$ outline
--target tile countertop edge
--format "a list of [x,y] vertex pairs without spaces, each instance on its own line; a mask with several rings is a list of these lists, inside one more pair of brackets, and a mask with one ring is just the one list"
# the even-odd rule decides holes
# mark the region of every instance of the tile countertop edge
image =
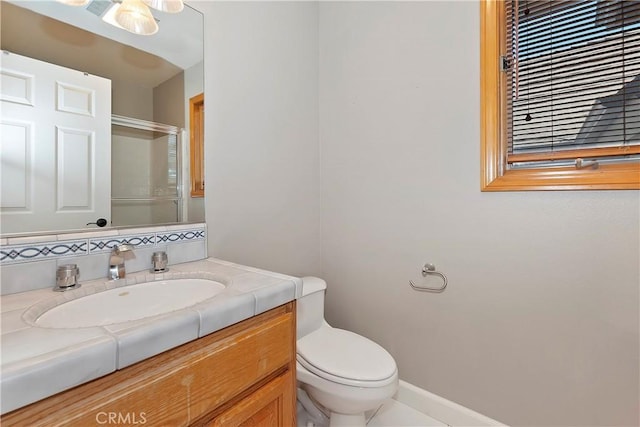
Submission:
[[[127,339],[120,333],[107,326],[102,340],[95,339],[66,348],[39,349],[39,353],[11,363],[2,363],[2,374],[0,378],[0,386],[3,396],[0,414],[4,414],[78,385],[85,383],[123,368],[135,359],[142,360],[213,332],[295,299],[301,295],[302,279],[212,258],[170,266],[170,272],[181,274],[211,273],[230,279],[228,297],[198,303],[171,313],[130,322],[130,326],[123,324],[129,332]],[[14,295],[20,302],[20,308],[25,312],[32,306],[50,298],[59,297],[60,293],[48,293],[37,290]],[[246,282],[247,272],[258,282],[263,278],[264,284],[256,283],[255,289],[233,290],[233,278],[242,276]],[[165,335],[174,337],[158,347],[159,351],[149,355],[148,340],[152,335],[159,336]],[[186,327],[184,322],[173,325],[166,320],[186,316],[192,318],[195,313],[198,325],[194,335],[191,327]],[[127,275],[127,286],[148,278],[146,271]],[[130,356],[128,363],[119,360],[119,354],[124,344]],[[2,330],[2,337],[10,333],[17,334],[38,327],[30,326],[28,328],[16,330]],[[14,349],[2,345],[2,361],[15,358],[5,356]],[[85,284],[99,284],[105,282],[107,278],[90,281]],[[157,325],[162,334],[154,330],[154,323],[158,320]],[[182,338],[175,336],[186,332],[190,336]],[[73,372],[71,376],[60,375],[59,372]],[[47,384],[45,388],[33,386]],[[12,299],[12,295],[2,297]],[[136,346],[140,354],[136,356]],[[15,306],[8,304],[15,311]]]
[[246,266],[223,260],[211,257],[202,261],[213,262],[229,266],[234,266],[252,272],[260,274],[266,275],[284,280],[290,280],[293,282],[295,291],[295,299],[299,299],[302,295],[302,289],[303,283],[302,278],[291,276],[254,267]]
[[85,342],[45,355],[11,363],[3,367],[2,377],[0,387],[2,396],[1,403],[1,414],[6,413],[66,390],[115,371],[117,347],[116,341],[112,337],[104,336],[89,339]]

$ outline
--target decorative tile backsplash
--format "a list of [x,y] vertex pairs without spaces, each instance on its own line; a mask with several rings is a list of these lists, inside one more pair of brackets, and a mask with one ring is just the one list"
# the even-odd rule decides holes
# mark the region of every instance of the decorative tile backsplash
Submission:
[[[181,226],[186,229],[168,231],[163,228],[154,233],[136,234],[136,229],[125,229],[119,230],[119,235],[103,237],[95,237],[82,240],[55,240],[57,235],[42,236],[51,240],[28,244],[11,244],[12,238],[8,239],[9,244],[0,246],[0,265],[71,256],[87,255],[97,253],[110,252],[115,245],[126,243],[132,245],[137,248],[189,242],[205,239],[206,235],[204,224],[197,224],[195,229],[187,229],[188,225]],[[91,234],[100,234],[95,232]]]
[[174,232],[158,233],[156,235],[156,243],[168,243],[175,242],[196,240],[205,238],[205,230],[203,229],[201,230],[193,230],[178,232],[179,231]]
[[127,272],[141,271],[150,268],[150,258],[153,251],[164,250],[169,256],[169,264],[193,261],[206,258],[206,225],[203,223],[137,228],[98,230],[83,232],[3,238],[0,242],[0,272],[1,294],[5,294],[49,287],[55,282],[55,271],[57,266],[75,262],[81,269],[80,277],[84,280],[89,280],[106,277],[109,254],[115,245],[126,243],[134,246],[133,256],[126,259]]
[[54,242],[39,244],[34,244],[23,246],[14,245],[0,246],[0,263],[5,264],[13,262],[28,261],[50,258],[78,255],[83,255],[87,254],[88,245],[86,240],[82,241],[76,241]]
[[110,252],[114,246],[121,244],[130,244],[136,247],[155,246],[157,239],[155,234],[143,234],[139,235],[129,235],[120,237],[116,237],[104,239],[89,239],[89,253]]

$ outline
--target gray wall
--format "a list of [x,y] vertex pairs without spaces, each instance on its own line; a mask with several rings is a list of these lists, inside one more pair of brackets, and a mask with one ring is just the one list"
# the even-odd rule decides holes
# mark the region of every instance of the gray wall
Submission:
[[153,89],[130,82],[119,80],[112,80],[112,113],[118,115],[147,120],[153,120]]
[[[195,5],[206,13],[207,167],[207,217],[210,255],[293,274],[319,274],[328,281],[327,319],[335,326],[354,330],[383,344],[398,361],[401,379],[511,425],[638,425],[640,236],[640,199],[637,191],[481,193],[479,189],[479,7],[476,2],[218,3]],[[430,261],[449,276],[450,286],[443,294],[416,293],[409,288],[407,280],[421,280],[420,267]]]
[[168,80],[153,88],[153,121],[164,124],[172,125],[177,127],[184,128],[185,124],[184,97],[185,99],[185,72],[180,72]]
[[193,5],[205,13],[205,121],[206,219],[210,226],[209,255],[294,275],[320,274],[320,218],[318,132],[318,37],[317,4],[308,2],[278,3],[254,2],[200,2]]
[[[638,342],[639,232],[640,206],[638,192],[538,192],[487,194],[479,192],[479,5],[474,2],[419,2],[415,3],[322,3],[320,7],[320,104],[323,218],[323,273],[329,284],[327,315],[330,322],[363,333],[387,347],[397,359],[402,379],[504,422],[522,425],[638,425]],[[407,279],[421,280],[420,267],[430,261],[449,276],[450,286],[444,294],[419,294],[408,288]]]

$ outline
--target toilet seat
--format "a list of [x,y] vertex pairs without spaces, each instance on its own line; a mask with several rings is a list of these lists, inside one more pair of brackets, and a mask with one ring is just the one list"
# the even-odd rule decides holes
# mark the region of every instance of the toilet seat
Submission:
[[356,387],[382,387],[395,381],[397,376],[397,370],[395,362],[391,355],[382,347],[370,340],[352,332],[326,326],[320,328],[297,341],[297,361],[305,368],[317,376],[336,383]]

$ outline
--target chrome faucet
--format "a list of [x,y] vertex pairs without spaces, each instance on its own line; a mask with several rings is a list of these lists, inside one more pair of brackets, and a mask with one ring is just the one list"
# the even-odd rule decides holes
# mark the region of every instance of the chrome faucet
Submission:
[[118,244],[114,245],[111,253],[109,265],[109,279],[114,280],[124,278],[126,274],[125,267],[125,262],[124,257],[122,253],[127,252],[133,251],[134,246],[130,244]]

